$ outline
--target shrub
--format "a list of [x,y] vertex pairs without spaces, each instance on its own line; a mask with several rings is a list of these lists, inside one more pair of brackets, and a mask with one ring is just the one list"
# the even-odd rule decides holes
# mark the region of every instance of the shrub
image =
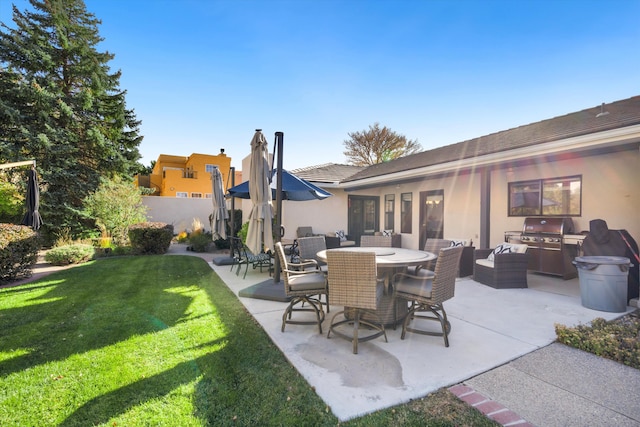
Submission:
[[129,229],[129,238],[133,253],[138,254],[162,254],[166,253],[170,246],[171,241],[173,237],[173,225],[159,222],[146,222],[132,225]]
[[242,241],[242,242],[246,244],[246,240],[248,231],[249,222],[248,221],[244,223],[243,223],[237,235]]
[[19,222],[22,216],[24,207],[24,196],[22,196],[15,185],[9,182],[0,181],[0,222],[6,222],[10,223],[15,222]]
[[180,232],[176,238],[178,243],[183,243],[188,242],[188,234],[185,229],[185,231]]
[[572,328],[564,325],[556,324],[555,328],[558,341],[569,346],[601,356],[635,368],[640,370],[640,318],[628,315],[609,322],[601,318],[597,318],[592,321],[590,326],[586,325],[579,325]]
[[111,236],[115,245],[124,245],[128,244],[127,238],[129,226],[144,221],[146,217],[147,207],[143,204],[140,190],[131,183],[117,177],[110,180],[103,179],[97,190],[84,199],[84,207],[86,215],[95,219],[96,224],[104,235]]
[[0,283],[7,283],[19,278],[32,276],[31,267],[37,262],[38,252],[40,248],[40,242],[39,235],[29,227],[20,225],[6,224],[0,224]]
[[45,255],[45,260],[53,265],[62,266],[60,265],[78,264],[92,260],[95,254],[95,250],[92,245],[84,244],[70,244],[72,245],[59,246],[48,251]]
[[192,251],[197,252],[207,252],[212,242],[212,237],[210,233],[201,232],[197,232],[192,234],[189,238],[190,247]]
[[214,243],[217,249],[229,249],[230,247],[229,239],[225,239],[219,238],[215,240]]

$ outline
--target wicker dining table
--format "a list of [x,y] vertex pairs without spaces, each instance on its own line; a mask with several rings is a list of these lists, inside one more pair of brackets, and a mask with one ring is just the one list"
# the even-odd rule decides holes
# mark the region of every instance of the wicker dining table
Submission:
[[[326,252],[332,251],[372,252],[376,254],[376,263],[379,276],[384,277],[385,287],[384,295],[382,296],[376,313],[381,321],[385,326],[392,325],[397,321],[403,320],[408,310],[406,301],[401,299],[394,301],[393,294],[391,287],[391,279],[396,272],[403,271],[410,266],[421,265],[438,257],[432,253],[424,251],[403,248],[387,247],[344,247],[319,251],[316,257],[326,262],[327,258]],[[348,308],[345,307],[345,316],[348,312]],[[374,317],[368,320],[378,321]],[[331,284],[329,282],[329,293]],[[368,317],[364,314],[364,318]]]

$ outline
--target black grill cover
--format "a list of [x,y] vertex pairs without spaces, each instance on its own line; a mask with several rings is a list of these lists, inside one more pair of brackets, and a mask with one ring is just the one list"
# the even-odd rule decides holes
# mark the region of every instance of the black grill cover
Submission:
[[590,231],[583,241],[582,248],[584,256],[616,256],[629,258],[632,265],[629,271],[628,282],[628,299],[638,298],[640,293],[639,283],[640,269],[639,263],[636,259],[635,254],[638,254],[638,246],[636,242],[626,230],[609,230],[606,222],[601,219],[590,220]]

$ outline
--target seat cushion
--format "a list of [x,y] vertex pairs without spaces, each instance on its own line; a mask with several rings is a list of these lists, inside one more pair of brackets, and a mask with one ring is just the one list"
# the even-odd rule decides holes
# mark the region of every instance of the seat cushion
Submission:
[[476,264],[484,266],[490,268],[494,268],[494,261],[490,261],[487,259],[477,259],[476,262]]
[[395,283],[395,285],[397,292],[413,294],[426,298],[431,298],[433,280],[435,276],[434,273],[428,270],[421,270],[419,273],[421,279],[418,279],[406,276],[402,276],[400,280]]
[[315,273],[301,274],[292,274],[288,276],[288,284],[291,289],[295,291],[320,290],[325,290],[326,279],[323,273]]
[[340,246],[344,247],[347,246],[355,246],[355,241],[347,240],[345,240],[340,242]]

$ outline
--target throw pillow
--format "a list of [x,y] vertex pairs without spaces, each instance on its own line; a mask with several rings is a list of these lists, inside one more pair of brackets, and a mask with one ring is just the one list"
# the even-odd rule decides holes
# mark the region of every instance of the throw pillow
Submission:
[[388,237],[392,235],[393,234],[393,230],[382,230],[382,236],[384,236]]
[[466,243],[462,240],[451,240],[450,245],[450,247],[464,246],[464,243]]
[[496,254],[510,253],[515,252],[514,248],[509,244],[504,243],[506,244],[503,244],[497,245],[488,257],[487,260],[492,261],[494,261],[495,258],[494,258]]
[[345,234],[344,230],[339,230],[334,233],[337,235],[335,236],[339,238],[341,242],[343,242],[347,240]]

